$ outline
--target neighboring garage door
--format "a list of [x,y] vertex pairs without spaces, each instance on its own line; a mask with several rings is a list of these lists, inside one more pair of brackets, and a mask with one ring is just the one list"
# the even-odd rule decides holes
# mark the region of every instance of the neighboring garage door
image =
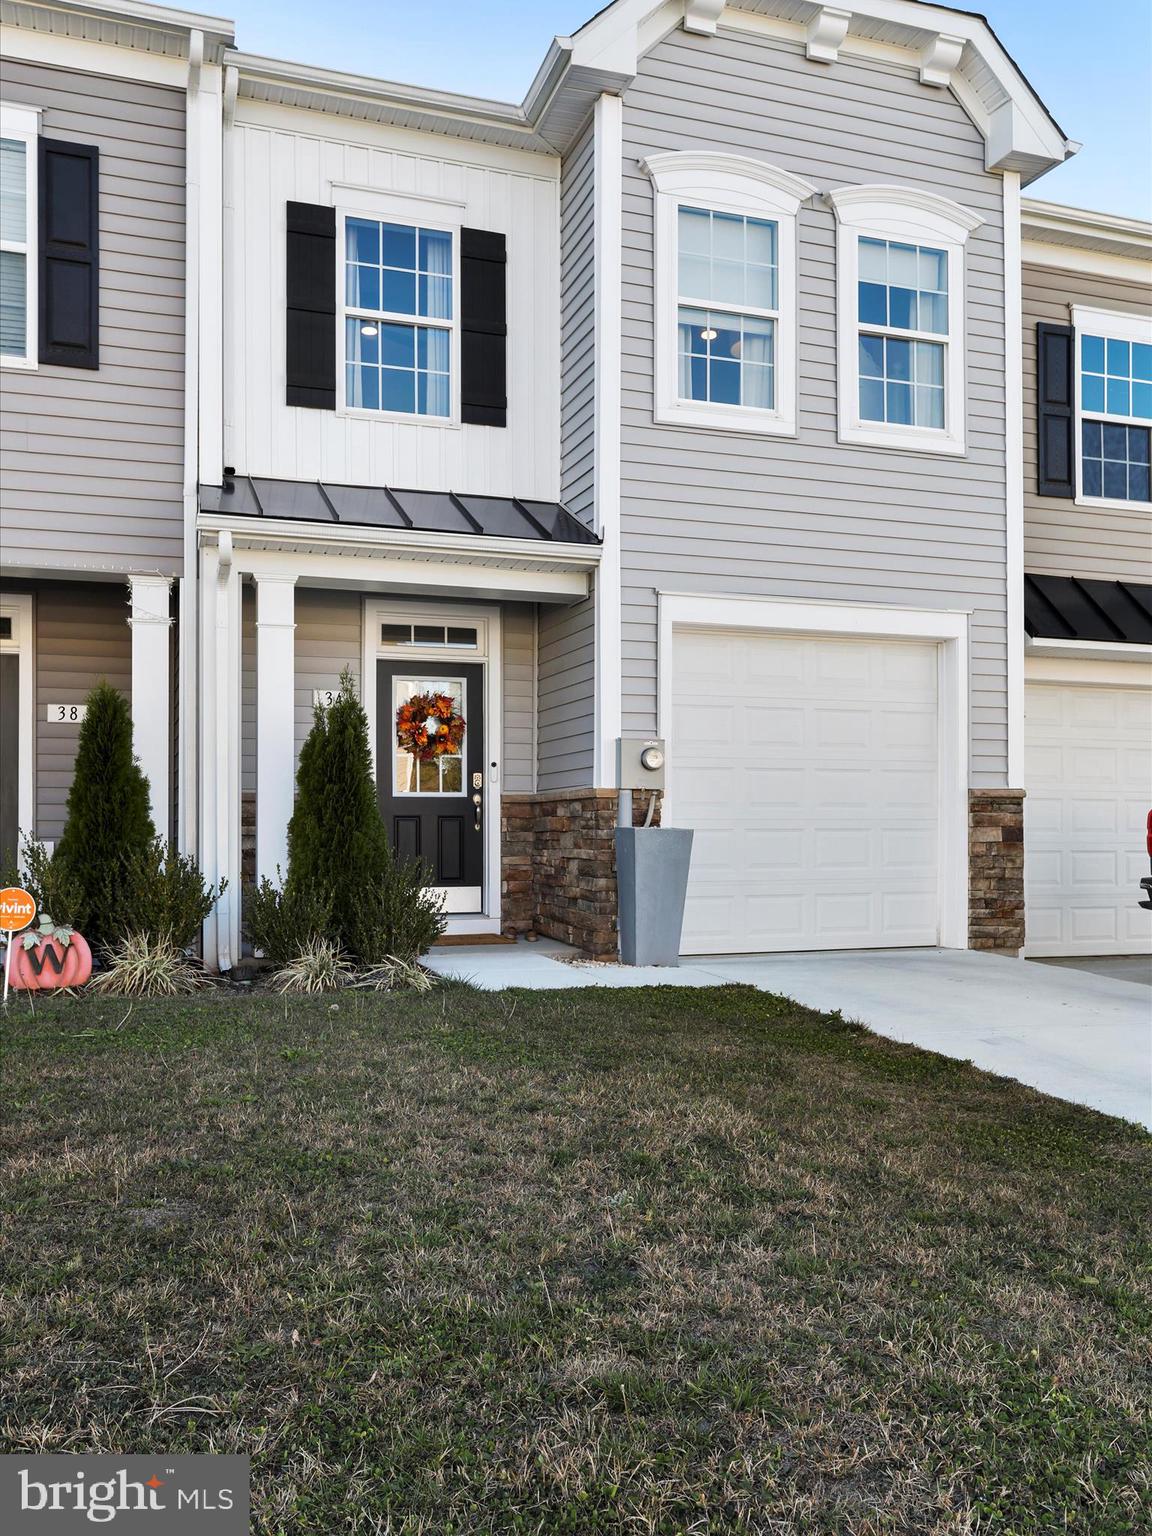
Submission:
[[687,630],[674,634],[670,807],[673,823],[696,829],[682,947],[686,954],[926,945],[939,942],[937,648],[934,644]]
[[1025,842],[1026,952],[1034,956],[1127,954],[1152,950],[1152,915],[1138,907],[1140,877],[1149,870],[1145,846],[1145,820],[1152,803],[1152,689],[1033,683],[1026,688]]

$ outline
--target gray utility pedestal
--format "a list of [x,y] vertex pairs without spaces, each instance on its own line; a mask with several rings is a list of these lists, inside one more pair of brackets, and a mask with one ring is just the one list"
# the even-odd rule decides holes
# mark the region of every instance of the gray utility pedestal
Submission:
[[623,964],[643,966],[677,966],[693,836],[691,829],[623,826],[616,829],[620,949]]

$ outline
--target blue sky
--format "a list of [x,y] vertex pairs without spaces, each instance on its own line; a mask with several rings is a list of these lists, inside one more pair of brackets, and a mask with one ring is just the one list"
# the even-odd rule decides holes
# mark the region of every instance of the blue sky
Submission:
[[[553,34],[568,35],[599,8],[600,0],[443,0],[414,9],[408,0],[220,0],[214,8],[236,18],[239,46],[246,51],[504,100],[520,102]],[[1142,0],[985,0],[985,14],[1068,136],[1086,145],[1079,155],[1032,187],[1033,196],[1152,219],[1152,6]]]

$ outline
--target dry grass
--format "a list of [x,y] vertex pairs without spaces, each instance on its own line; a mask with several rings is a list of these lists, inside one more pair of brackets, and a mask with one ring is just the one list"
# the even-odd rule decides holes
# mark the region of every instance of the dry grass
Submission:
[[10,1025],[2,1334],[10,1341],[4,1426],[11,1449],[251,1452],[260,1536],[512,1536],[702,1536],[1031,1536],[1046,1531],[1111,1536],[1147,1529],[1150,1140],[1131,1128],[747,989],[482,995],[450,986],[422,996],[343,992],[337,999],[220,997],[120,1007],[96,998],[16,1006]]

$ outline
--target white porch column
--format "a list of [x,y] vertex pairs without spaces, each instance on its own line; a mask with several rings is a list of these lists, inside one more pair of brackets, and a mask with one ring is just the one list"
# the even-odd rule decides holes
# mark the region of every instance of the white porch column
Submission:
[[239,954],[240,882],[240,582],[233,560],[231,533],[223,532],[216,547],[206,546],[201,551],[200,589],[201,607],[200,640],[201,715],[200,720],[200,771],[201,867],[206,880],[212,883],[225,876],[229,886],[204,925],[204,961],[210,969],[230,970]]
[[158,834],[167,842],[171,824],[171,675],[170,632],[173,622],[170,612],[171,577],[152,575],[134,575],[129,578],[131,614],[131,706],[133,722],[134,749],[149,784],[152,818]]
[[294,654],[294,576],[255,574],[257,651],[256,771],[256,879],[267,878],[278,884],[277,870],[287,873],[287,831],[294,800],[295,699]]

